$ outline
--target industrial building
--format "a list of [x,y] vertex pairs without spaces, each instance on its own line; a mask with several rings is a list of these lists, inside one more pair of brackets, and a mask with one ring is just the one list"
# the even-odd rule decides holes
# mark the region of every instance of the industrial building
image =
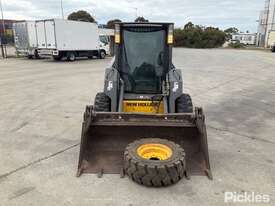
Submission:
[[257,38],[257,45],[261,47],[265,47],[268,48],[272,46],[270,44],[269,46],[270,39],[268,39],[272,36],[272,32],[275,32],[275,0],[265,0],[264,10],[261,11],[259,19],[258,33]]
[[239,42],[246,45],[255,45],[256,41],[256,34],[254,33],[239,33],[235,34],[232,34],[232,42],[238,41]]

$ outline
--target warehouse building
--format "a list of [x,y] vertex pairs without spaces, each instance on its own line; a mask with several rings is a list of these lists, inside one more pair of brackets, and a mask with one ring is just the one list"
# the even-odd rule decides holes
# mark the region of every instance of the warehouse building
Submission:
[[236,42],[237,41],[243,44],[248,45],[255,45],[256,41],[256,34],[254,33],[238,33],[236,34],[232,34],[232,42]]
[[269,45],[271,41],[270,39],[273,34],[275,31],[275,0],[265,0],[264,10],[262,10],[260,14],[258,30],[257,41],[257,45],[259,46],[268,48],[272,46],[270,45]]

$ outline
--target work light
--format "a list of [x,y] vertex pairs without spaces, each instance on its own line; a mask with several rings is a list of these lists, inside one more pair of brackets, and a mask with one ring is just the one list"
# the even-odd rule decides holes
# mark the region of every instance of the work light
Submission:
[[120,33],[120,25],[119,24],[115,24],[115,42],[116,44],[120,44],[121,40]]
[[173,44],[174,37],[173,36],[173,32],[174,28],[173,30],[173,24],[170,24],[168,30],[167,44]]

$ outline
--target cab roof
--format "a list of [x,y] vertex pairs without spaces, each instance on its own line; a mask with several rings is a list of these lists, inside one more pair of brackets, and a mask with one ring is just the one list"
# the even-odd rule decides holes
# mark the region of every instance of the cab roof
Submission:
[[128,26],[131,27],[154,27],[165,26],[174,25],[174,23],[164,22],[120,22],[115,24],[120,24],[118,25],[125,27],[123,26],[128,27]]

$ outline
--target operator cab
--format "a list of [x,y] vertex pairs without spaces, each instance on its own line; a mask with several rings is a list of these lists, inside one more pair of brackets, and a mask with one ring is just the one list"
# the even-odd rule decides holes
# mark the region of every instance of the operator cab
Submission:
[[[165,23],[122,23],[116,25],[115,36],[115,41],[117,46],[116,51],[116,56],[117,70],[119,71],[121,79],[124,81],[124,93],[145,94],[162,94],[162,82],[165,82],[166,75],[169,70],[171,52],[170,47],[173,42],[173,38],[172,34],[173,30],[173,24]],[[172,37],[169,37],[170,34]]]

